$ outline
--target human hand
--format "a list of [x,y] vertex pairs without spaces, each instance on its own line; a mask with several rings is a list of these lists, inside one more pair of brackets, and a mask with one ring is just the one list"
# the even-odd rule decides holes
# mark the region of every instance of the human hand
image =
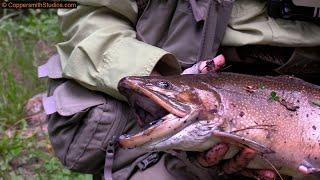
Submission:
[[244,148],[239,151],[234,157],[228,160],[222,161],[229,149],[229,144],[222,142],[215,145],[207,151],[199,154],[197,158],[198,161],[202,166],[207,167],[214,166],[218,166],[218,168],[222,174],[232,174],[237,173],[247,177],[264,180],[272,180],[277,177],[276,173],[272,170],[264,169],[250,169],[246,168],[252,159],[253,160],[256,155],[255,151],[249,148]]
[[219,55],[214,58],[209,60],[203,61],[200,62],[187,69],[186,69],[181,73],[184,74],[205,74],[209,72],[214,72],[220,69],[225,63],[225,59],[223,55]]

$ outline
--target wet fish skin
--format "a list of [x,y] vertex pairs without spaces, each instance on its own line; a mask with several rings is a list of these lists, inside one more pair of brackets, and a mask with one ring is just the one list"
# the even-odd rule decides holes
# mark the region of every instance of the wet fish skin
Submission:
[[[300,165],[316,168],[320,168],[320,107],[314,104],[313,102],[320,100],[320,88],[317,86],[296,78],[286,76],[272,77],[261,77],[231,73],[221,73],[217,74],[172,76],[164,77],[128,77],[120,82],[120,92],[129,82],[136,85],[124,88],[134,91],[144,94],[147,92],[158,98],[150,98],[156,103],[164,105],[169,112],[178,116],[182,116],[187,114],[194,110],[200,110],[198,120],[202,123],[208,121],[209,124],[215,123],[210,132],[217,138],[236,144],[248,146],[261,151],[261,156],[267,159],[274,164],[277,168],[297,170]],[[216,139],[206,136],[189,137],[192,135],[185,132],[189,129],[196,130],[190,125],[181,130],[180,133],[184,133],[187,137],[187,141],[195,143],[190,146],[185,146],[182,142],[175,139],[176,144],[164,143],[170,141],[173,136],[154,139],[142,146],[152,149],[155,144],[163,144],[159,150],[179,149],[189,151],[199,151],[206,150]],[[192,141],[196,138],[204,138],[200,141]],[[165,84],[169,87],[158,86]],[[174,138],[183,138],[183,136],[178,136]],[[269,150],[267,154],[265,149]],[[196,127],[195,123],[192,125]]]

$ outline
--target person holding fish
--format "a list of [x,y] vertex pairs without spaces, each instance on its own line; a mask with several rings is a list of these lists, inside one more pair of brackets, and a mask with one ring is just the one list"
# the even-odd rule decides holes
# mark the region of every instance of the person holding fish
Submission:
[[[148,100],[141,94],[123,90],[131,99],[126,99],[117,89],[120,79],[129,76],[164,76],[186,74],[207,74],[223,69],[225,62],[233,65],[226,70],[241,72],[252,72],[256,74],[265,74],[269,72],[295,75],[308,78],[315,82],[319,79],[319,67],[320,26],[310,22],[271,19],[266,12],[266,2],[253,0],[232,1],[228,0],[189,0],[185,1],[175,0],[166,1],[132,0],[105,0],[103,1],[80,1],[77,9],[58,11],[61,29],[67,41],[57,44],[58,55],[50,59],[48,63],[52,72],[47,73],[50,78],[48,97],[44,99],[44,106],[48,115],[50,140],[57,156],[66,167],[75,171],[94,174],[94,179],[191,179],[227,179],[249,177],[259,179],[274,179],[278,176],[274,168],[250,169],[246,166],[257,156],[257,150],[242,146],[237,153],[230,155],[230,141],[224,140],[211,146],[204,152],[197,153],[177,150],[171,151],[152,151],[131,147],[127,149],[119,147],[120,136],[126,134],[135,134],[160,122],[166,122],[167,118],[172,118],[177,124],[187,122],[193,115],[177,118],[155,103]],[[159,87],[169,86],[166,82],[160,82]],[[303,167],[306,174],[310,173],[308,167]],[[249,92],[255,90],[251,87],[247,87]],[[190,96],[180,96],[185,98]]]

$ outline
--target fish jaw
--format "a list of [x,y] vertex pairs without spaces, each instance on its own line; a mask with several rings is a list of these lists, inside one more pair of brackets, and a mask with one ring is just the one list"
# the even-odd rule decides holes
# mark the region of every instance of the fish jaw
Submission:
[[151,78],[157,78],[155,77],[136,77],[132,76],[130,77],[126,77],[120,80],[118,86],[118,88],[119,92],[126,96],[127,96],[128,100],[130,97],[130,93],[139,93],[148,98],[166,110],[170,113],[179,117],[183,117],[190,113],[191,109],[191,107],[176,100],[176,96],[175,95],[180,92],[177,92],[170,90],[158,88],[153,85],[154,83],[149,82],[147,81]]
[[202,152],[210,148],[215,144],[221,140],[213,137],[212,134],[217,128],[219,124],[215,121],[197,121],[184,128],[175,134],[169,137],[164,137],[155,141],[151,141],[141,146],[140,148],[152,151],[165,151],[176,150],[191,151],[195,151]]
[[190,114],[182,118],[176,116],[172,114],[170,114],[164,117],[160,120],[154,125],[142,131],[137,134],[131,136],[123,135],[119,137],[119,143],[121,147],[126,148],[133,148],[137,147],[142,146],[147,143],[150,143],[157,142],[160,140],[168,138],[173,135],[180,131],[189,125],[196,121],[199,114],[199,111],[192,111]]

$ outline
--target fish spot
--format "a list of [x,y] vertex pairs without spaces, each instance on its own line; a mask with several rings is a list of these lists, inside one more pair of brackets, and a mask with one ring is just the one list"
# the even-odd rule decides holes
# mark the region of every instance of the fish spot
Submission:
[[316,126],[313,125],[312,127],[314,131],[315,130],[317,129]]
[[235,124],[235,120],[233,119],[229,119],[229,123],[234,124]]
[[243,117],[245,114],[242,110],[239,114],[240,117]]
[[271,131],[268,131],[267,136],[266,134],[266,139],[271,139],[272,135]]
[[218,109],[214,108],[215,109],[211,109],[209,112],[214,114],[218,113]]

